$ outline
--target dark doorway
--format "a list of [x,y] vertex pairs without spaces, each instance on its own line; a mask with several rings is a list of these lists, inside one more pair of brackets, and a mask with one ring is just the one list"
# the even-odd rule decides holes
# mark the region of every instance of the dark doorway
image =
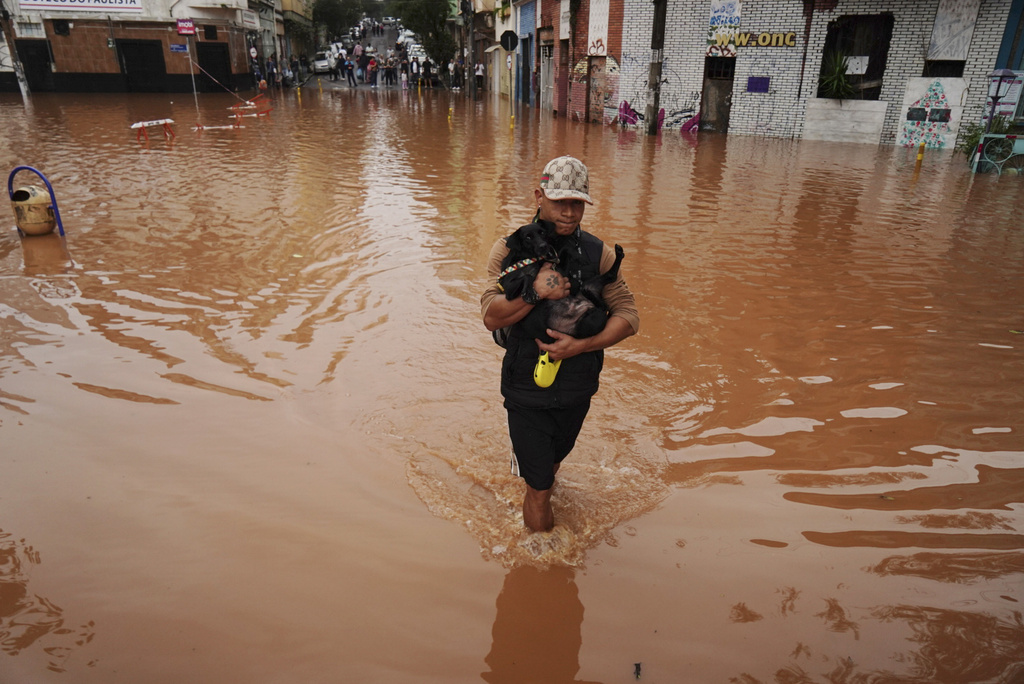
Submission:
[[15,43],[19,58],[23,66],[29,89],[34,92],[51,92],[55,90],[48,40],[16,40]]
[[523,38],[520,42],[519,50],[521,50],[522,60],[521,64],[522,68],[520,74],[520,85],[521,101],[528,103],[532,103],[532,77],[533,73],[531,40],[528,38]]
[[706,57],[704,78],[700,110],[699,129],[703,131],[712,131],[724,133],[728,131],[735,69],[735,57]]
[[122,70],[126,78],[126,87],[128,92],[166,92],[166,70],[163,52],[163,47],[161,41],[137,40],[117,40],[117,48]]
[[559,45],[559,57],[555,108],[563,117],[568,114],[567,109],[570,66],[568,61],[569,47],[569,40],[560,40]]
[[201,42],[196,44],[197,60],[200,70],[197,80],[197,88],[202,92],[222,92],[226,90],[231,91],[231,69],[229,48],[226,43]]

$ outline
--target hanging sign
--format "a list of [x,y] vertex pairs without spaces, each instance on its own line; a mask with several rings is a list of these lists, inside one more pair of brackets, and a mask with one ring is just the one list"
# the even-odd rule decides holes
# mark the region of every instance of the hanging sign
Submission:
[[191,19],[177,19],[177,33],[180,35],[195,35],[196,33],[194,21]]
[[86,11],[111,13],[130,12],[143,13],[142,0],[19,0],[19,8],[26,10],[55,11]]
[[247,9],[241,9],[242,25],[244,29],[255,31],[260,29],[259,17],[256,11]]

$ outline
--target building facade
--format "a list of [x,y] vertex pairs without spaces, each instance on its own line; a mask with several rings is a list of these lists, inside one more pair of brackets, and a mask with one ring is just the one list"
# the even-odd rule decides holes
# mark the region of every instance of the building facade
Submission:
[[[978,122],[987,108],[991,72],[998,67],[1024,71],[1024,0],[667,0],[659,102],[659,127],[684,131],[699,129],[760,136],[945,147],[955,145],[961,121]],[[510,24],[520,37],[509,97],[574,120],[642,128],[648,99],[655,6],[650,0],[529,0],[516,3]],[[820,80],[843,62],[842,77],[852,91],[843,98],[822,91]],[[1014,103],[1020,101],[1021,72],[1017,78]]]
[[[232,91],[253,87],[254,65],[263,65],[269,56],[286,57],[294,46],[285,38],[282,0],[17,0],[17,7],[6,23],[4,34],[11,37],[31,92],[188,92],[194,87],[205,92]],[[6,39],[0,49],[0,90],[15,91],[19,88]],[[299,0],[287,0],[292,15],[301,17],[306,5]]]

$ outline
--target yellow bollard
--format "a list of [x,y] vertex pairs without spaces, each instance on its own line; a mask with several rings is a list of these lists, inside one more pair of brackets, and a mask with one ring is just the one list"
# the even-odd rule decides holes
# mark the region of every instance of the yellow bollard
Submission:
[[297,86],[296,90],[299,104],[301,105],[301,86]]
[[923,160],[926,143],[923,140],[920,144],[918,153],[917,158],[918,164]]
[[450,122],[451,122],[453,114],[453,107],[449,107],[448,120]]
[[515,120],[515,116],[513,113],[510,118],[510,129],[514,129]]
[[322,94],[322,82],[320,78],[318,76],[318,86],[321,96]]

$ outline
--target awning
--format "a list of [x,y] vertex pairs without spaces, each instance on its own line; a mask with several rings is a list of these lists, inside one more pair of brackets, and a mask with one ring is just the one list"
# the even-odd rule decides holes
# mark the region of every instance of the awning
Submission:
[[489,47],[484,50],[485,53],[489,53],[493,51],[502,47],[500,44],[496,44]]

